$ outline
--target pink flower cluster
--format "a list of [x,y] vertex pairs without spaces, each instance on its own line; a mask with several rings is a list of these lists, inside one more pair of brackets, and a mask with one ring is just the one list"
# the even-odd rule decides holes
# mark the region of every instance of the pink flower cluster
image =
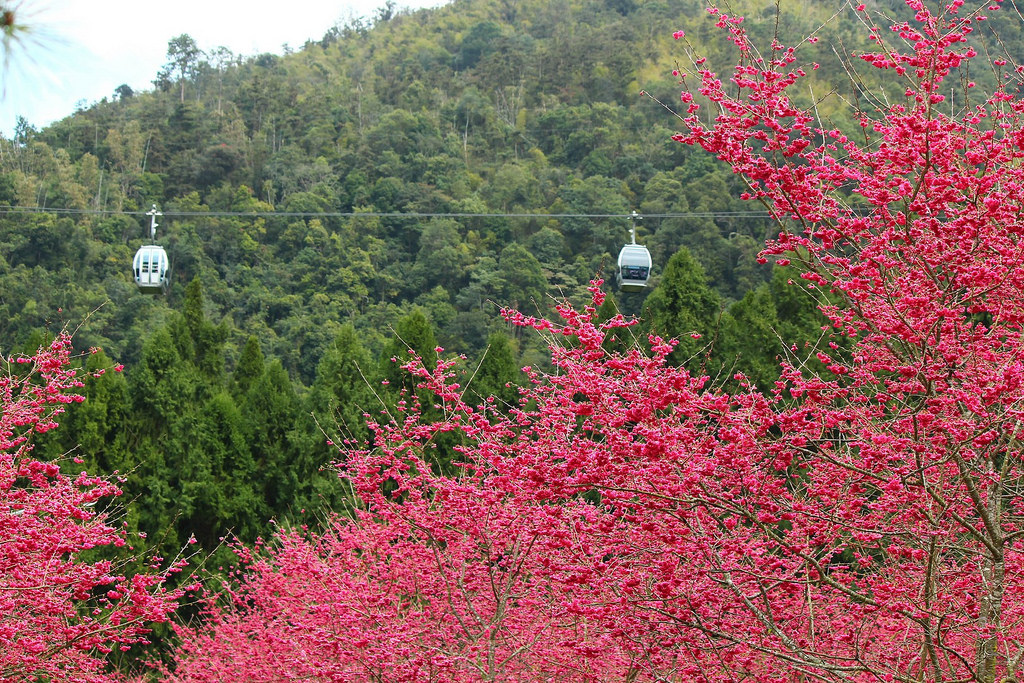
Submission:
[[179,594],[163,590],[166,573],[124,575],[109,560],[83,560],[83,554],[95,548],[124,545],[124,534],[96,509],[121,492],[108,480],[83,473],[73,478],[62,473],[58,464],[32,459],[30,433],[42,433],[57,426],[54,418],[69,404],[83,400],[74,391],[82,385],[70,367],[71,339],[63,334],[33,356],[5,359],[6,368],[0,376],[0,629],[0,680],[47,680],[112,681],[105,667],[105,653],[145,641],[151,623],[166,620]]

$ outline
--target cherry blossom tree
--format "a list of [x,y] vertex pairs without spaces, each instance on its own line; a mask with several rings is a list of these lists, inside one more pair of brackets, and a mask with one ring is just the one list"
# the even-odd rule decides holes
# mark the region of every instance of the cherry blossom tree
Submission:
[[[394,421],[376,425],[377,449],[346,453],[342,472],[360,501],[356,513],[335,519],[328,534],[285,534],[244,573],[228,607],[211,604],[211,628],[185,629],[176,680],[219,680],[243,670],[245,679],[268,680],[282,669],[342,680],[502,680],[1017,681],[1024,656],[1024,499],[1022,493],[1024,235],[1024,102],[1016,94],[1022,70],[995,58],[997,85],[991,94],[976,96],[966,66],[978,57],[970,34],[1000,3],[969,10],[960,0],[934,7],[906,0],[913,17],[882,32],[864,4],[853,8],[878,47],[859,58],[896,80],[901,96],[894,103],[860,92],[856,136],[818,121],[813,108],[794,105],[814,67],[778,39],[759,52],[737,18],[711,6],[710,17],[739,50],[738,66],[725,79],[694,54],[681,99],[688,110],[677,141],[709,150],[749,182],[748,199],[764,203],[782,225],[764,256],[802,267],[801,288],[831,293],[822,308],[832,323],[815,355],[824,370],[784,361],[774,391],[760,394],[753,386],[731,394],[665,361],[675,345],[659,338],[619,354],[602,348],[608,332],[632,324],[620,316],[597,325],[601,291],[583,311],[561,305],[556,322],[506,312],[509,321],[549,335],[554,373],[532,373],[516,410],[468,405],[450,363],[406,365],[435,396],[442,419],[425,422],[414,399]],[[454,477],[433,474],[430,454],[440,435],[459,444],[460,470]],[[956,102],[948,94],[952,82],[963,83]]]
[[70,365],[71,338],[63,334],[33,356],[5,358],[0,379],[0,633],[0,679],[7,681],[63,680],[108,681],[117,678],[105,671],[105,653],[146,641],[149,623],[166,621],[180,593],[164,589],[166,570],[126,576],[112,560],[87,559],[88,554],[104,547],[122,547],[127,536],[98,508],[106,508],[110,499],[121,493],[111,481],[84,473],[73,477],[62,473],[58,464],[32,458],[31,435],[58,427],[54,419],[66,405],[82,400],[74,391],[83,385]]
[[749,197],[763,202],[783,223],[784,232],[766,253],[797,258],[810,285],[841,294],[844,307],[825,307],[837,333],[856,340],[847,358],[833,347],[817,354],[832,376],[810,376],[788,366],[776,397],[794,400],[768,424],[779,436],[758,439],[765,462],[788,475],[787,490],[761,498],[751,490],[743,504],[708,505],[724,519],[758,520],[781,589],[803,594],[802,607],[781,621],[770,599],[756,605],[755,594],[734,586],[733,572],[722,562],[722,584],[750,604],[746,613],[776,642],[765,648],[815,672],[934,680],[1015,678],[1023,656],[1021,622],[1020,552],[1021,302],[1021,133],[1020,68],[1008,69],[1006,59],[993,59],[997,85],[992,94],[975,96],[967,65],[978,56],[968,37],[1000,3],[971,8],[958,0],[934,8],[909,0],[913,18],[880,31],[864,4],[855,8],[879,49],[859,56],[867,64],[890,73],[904,92],[898,102],[885,102],[864,92],[872,106],[855,112],[862,133],[848,136],[794,107],[792,94],[814,66],[800,67],[797,51],[777,43],[763,56],[748,41],[740,20],[711,9],[719,28],[729,31],[742,56],[729,92],[717,75],[694,60],[699,93],[718,107],[714,125],[703,125],[690,92],[687,130],[678,140],[701,146],[731,164],[750,183]]

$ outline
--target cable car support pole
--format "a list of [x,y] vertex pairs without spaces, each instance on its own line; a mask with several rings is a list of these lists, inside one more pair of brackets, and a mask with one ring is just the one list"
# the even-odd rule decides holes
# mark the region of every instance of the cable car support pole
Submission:
[[151,210],[145,213],[151,217],[151,237],[155,242],[156,236],[156,228],[158,227],[158,223],[156,221],[157,217],[164,215],[158,210],[157,205],[153,204]]
[[636,235],[636,221],[641,220],[644,216],[639,215],[635,209],[631,213],[631,215],[627,217],[627,220],[630,220],[630,230],[631,244],[636,245],[635,233]]

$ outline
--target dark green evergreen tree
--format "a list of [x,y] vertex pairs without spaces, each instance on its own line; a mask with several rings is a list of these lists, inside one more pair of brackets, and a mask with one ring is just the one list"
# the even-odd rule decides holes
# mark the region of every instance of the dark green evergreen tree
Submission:
[[[763,391],[770,390],[779,376],[780,364],[785,358],[792,363],[819,364],[815,352],[822,340],[829,323],[819,309],[819,303],[829,303],[828,296],[816,289],[808,289],[795,267],[775,267],[771,281],[746,294],[743,299],[731,306],[723,316],[719,338],[715,348],[715,360],[726,378],[740,371]],[[845,344],[839,339],[840,348]]]
[[485,402],[491,397],[495,398],[497,408],[502,409],[519,404],[516,384],[520,377],[520,373],[516,363],[516,356],[512,342],[506,334],[496,330],[489,335],[483,356],[478,364],[467,388],[470,400]]
[[311,479],[316,476],[321,463],[314,462],[314,454],[300,452],[295,443],[295,427],[301,411],[301,406],[290,379],[280,362],[276,359],[269,362],[261,376],[248,391],[242,404],[247,423],[246,431],[256,468],[256,488],[271,513],[280,519],[300,514],[302,510],[316,504],[311,494],[313,487]]
[[134,436],[132,447],[138,456],[138,467],[129,479],[130,492],[139,497],[140,527],[167,553],[176,553],[188,536],[182,536],[177,523],[181,511],[182,463],[187,457],[195,435],[192,426],[198,418],[198,406],[202,392],[200,375],[192,364],[181,357],[168,326],[159,328],[144,342],[140,364],[129,374],[129,387],[134,402],[132,425]]
[[718,340],[714,350],[714,357],[723,377],[730,378],[740,372],[756,386],[763,390],[770,390],[779,375],[779,362],[784,343],[779,331],[779,321],[771,290],[766,284],[746,294],[742,300],[733,304],[723,316]]
[[249,336],[240,356],[233,374],[233,382],[236,393],[244,396],[252,386],[262,375],[264,371],[264,358],[259,341],[255,336]]
[[191,359],[197,368],[207,376],[215,384],[223,371],[223,347],[228,335],[228,329],[225,324],[215,325],[208,320],[205,314],[203,288],[198,275],[185,288],[184,306],[182,314],[185,330],[191,343],[193,356]]
[[428,368],[433,368],[436,363],[436,354],[437,340],[430,322],[421,308],[415,306],[411,312],[399,320],[394,329],[394,334],[385,347],[378,366],[378,373],[383,380],[387,382],[385,392],[394,401],[403,392],[408,398],[415,395],[418,381],[400,366],[409,362],[415,356],[420,357]]
[[246,438],[248,431],[241,411],[230,394],[222,390],[210,397],[190,419],[185,432],[192,438],[179,452],[180,489],[177,493],[179,539],[195,535],[205,549],[213,549],[219,545],[222,538],[233,535],[246,542],[252,542],[260,532],[266,532],[266,522],[269,516],[266,503],[257,487],[257,468]]
[[658,285],[645,301],[645,319],[650,331],[666,339],[673,338],[678,340],[678,344],[669,358],[673,362],[687,365],[696,370],[705,366],[708,351],[717,331],[721,308],[719,297],[708,285],[704,271],[685,247],[671,257],[665,267]]
[[[382,408],[378,395],[381,389],[377,375],[378,369],[360,340],[358,332],[349,324],[342,327],[334,341],[323,354],[317,369],[317,377],[310,391],[309,404],[322,429],[343,439],[352,439],[359,443],[365,443],[371,438],[364,415],[375,415]],[[317,430],[314,436],[320,444],[327,439]]]
[[779,324],[779,335],[789,344],[795,344],[799,347],[815,347],[823,335],[823,326],[829,326],[828,321],[819,309],[820,305],[836,303],[829,294],[819,289],[811,289],[807,287],[808,282],[799,277],[800,270],[797,266],[775,267],[768,285],[777,313]]
[[341,328],[333,343],[328,347],[318,364],[316,378],[307,397],[306,409],[300,417],[295,432],[295,447],[302,458],[307,458],[316,471],[311,473],[306,494],[312,501],[305,504],[312,510],[322,505],[339,511],[352,503],[341,483],[334,465],[343,455],[342,447],[367,447],[372,441],[372,433],[367,425],[368,417],[381,420],[382,398],[386,388],[381,386],[377,366],[361,341],[359,334],[350,323]]

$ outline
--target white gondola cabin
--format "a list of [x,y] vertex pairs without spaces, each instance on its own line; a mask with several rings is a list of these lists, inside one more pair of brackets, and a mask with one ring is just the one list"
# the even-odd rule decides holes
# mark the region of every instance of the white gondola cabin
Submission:
[[631,243],[624,245],[619,254],[617,264],[618,268],[617,281],[620,291],[627,292],[640,292],[645,289],[650,278],[653,263],[651,255],[645,246],[636,244],[635,237],[635,221],[641,217],[634,211],[631,217],[632,223],[630,228],[631,238]]
[[627,244],[621,250],[618,257],[618,285],[620,290],[626,292],[640,292],[646,288],[652,270],[652,258],[647,248],[643,245]]
[[135,281],[139,288],[145,291],[161,291],[166,289],[169,283],[168,277],[169,273],[169,260],[163,247],[154,245],[147,245],[142,247],[136,252],[133,262],[133,269]]
[[[168,257],[163,247],[155,244],[143,245],[136,253],[133,260],[133,274],[136,283],[141,291],[155,293],[166,291],[169,285],[169,276],[170,266]],[[162,215],[154,204],[151,210],[145,214],[151,217],[150,236],[154,242],[156,238],[157,217]]]

